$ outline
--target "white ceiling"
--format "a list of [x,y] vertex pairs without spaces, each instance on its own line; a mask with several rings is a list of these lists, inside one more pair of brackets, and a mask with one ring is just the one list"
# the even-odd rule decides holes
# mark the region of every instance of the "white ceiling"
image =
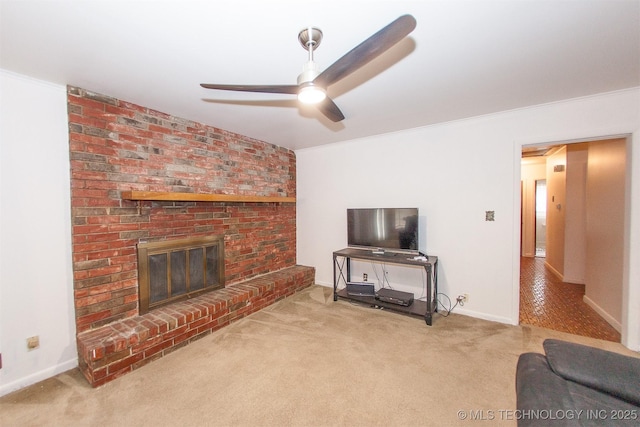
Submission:
[[[60,1],[0,1],[0,68],[59,84],[69,84],[292,149],[298,149],[576,97],[640,86],[640,0],[523,1],[400,1],[350,0],[270,1],[260,0],[198,1]],[[329,94],[347,117],[340,123],[332,123],[312,108],[299,108],[292,95],[229,92],[201,89],[200,83],[235,84],[294,84],[308,56],[297,40],[298,31],[307,26],[318,26],[325,35],[314,57],[322,70],[398,16],[409,13],[417,19],[417,27],[407,38],[353,74],[329,88]]]

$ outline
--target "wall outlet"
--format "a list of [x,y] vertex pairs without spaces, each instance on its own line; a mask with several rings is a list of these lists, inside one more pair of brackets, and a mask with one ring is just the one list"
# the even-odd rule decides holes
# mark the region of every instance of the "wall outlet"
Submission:
[[27,338],[27,347],[29,351],[39,348],[39,336],[35,336]]
[[363,282],[366,282],[368,278],[368,277],[367,273],[363,273]]
[[463,305],[469,301],[469,294],[465,294],[460,294],[456,299],[459,304],[460,302],[462,306]]

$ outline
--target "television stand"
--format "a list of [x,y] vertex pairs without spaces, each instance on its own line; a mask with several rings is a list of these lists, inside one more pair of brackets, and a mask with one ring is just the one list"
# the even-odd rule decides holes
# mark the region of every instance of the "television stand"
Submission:
[[[333,252],[333,270],[334,300],[343,299],[371,306],[380,307],[404,314],[423,317],[427,325],[432,326],[433,313],[437,312],[437,267],[438,259],[434,256],[425,256],[426,260],[414,260],[411,254],[392,253],[392,252],[377,254],[369,250],[346,248]],[[407,307],[400,305],[377,300],[372,296],[349,295],[346,290],[346,284],[351,281],[351,263],[352,259],[424,268],[427,274],[427,292],[426,301],[416,300]]]

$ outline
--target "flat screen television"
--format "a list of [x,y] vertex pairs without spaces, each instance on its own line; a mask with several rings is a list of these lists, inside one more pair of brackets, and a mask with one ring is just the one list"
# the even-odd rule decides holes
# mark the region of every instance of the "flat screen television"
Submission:
[[382,252],[387,251],[396,252],[419,253],[418,246],[419,239],[418,214],[418,208],[349,208],[347,212],[347,224],[348,246]]

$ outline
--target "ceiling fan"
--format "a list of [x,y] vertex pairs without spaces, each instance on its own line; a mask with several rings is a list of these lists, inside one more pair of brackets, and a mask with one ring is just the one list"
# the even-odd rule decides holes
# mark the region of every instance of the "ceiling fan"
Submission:
[[298,38],[303,47],[309,52],[309,58],[297,80],[297,85],[243,85],[201,84],[204,88],[220,90],[269,93],[290,94],[297,95],[300,102],[310,104],[316,104],[318,109],[327,117],[334,122],[339,122],[345,118],[341,111],[331,98],[327,96],[326,91],[327,87],[335,83],[363,66],[396,44],[414,30],[416,23],[415,17],[404,14],[374,34],[347,53],[322,72],[318,71],[317,65],[313,59],[313,52],[320,44],[323,34],[320,29],[312,27],[307,28],[300,31]]

